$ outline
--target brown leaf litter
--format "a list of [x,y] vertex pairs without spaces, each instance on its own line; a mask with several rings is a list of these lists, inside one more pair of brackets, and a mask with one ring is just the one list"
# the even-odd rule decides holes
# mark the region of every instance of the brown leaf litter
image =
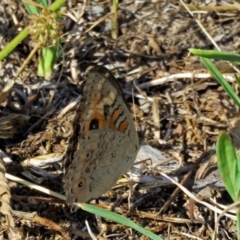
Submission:
[[[166,239],[211,239],[215,226],[216,216],[232,202],[226,191],[217,171],[214,150],[217,137],[222,131],[229,131],[233,137],[234,143],[239,147],[239,111],[195,56],[189,56],[188,48],[214,49],[213,45],[199,27],[194,19],[198,19],[220,47],[226,51],[237,52],[240,44],[238,9],[231,1],[201,1],[188,1],[188,6],[192,9],[193,17],[177,1],[120,1],[118,13],[119,27],[119,37],[115,40],[111,38],[110,4],[105,1],[74,1],[68,0],[64,9],[64,31],[61,57],[50,82],[37,77],[37,55],[17,78],[11,91],[4,95],[0,107],[0,149],[5,153],[1,167],[1,217],[0,237],[8,240],[10,232],[8,225],[19,239],[66,239],[72,234],[82,239],[87,238],[86,221],[98,239],[147,239],[139,233],[107,219],[99,218],[80,210],[72,214],[65,203],[40,192],[10,181],[6,184],[5,172],[28,180],[62,194],[62,162],[72,127],[76,105],[81,99],[81,84],[84,79],[84,74],[90,66],[102,64],[109,68],[121,83],[139,129],[144,127],[145,139],[133,169],[127,173],[128,178],[120,179],[114,188],[97,200],[98,205],[117,212]],[[0,9],[0,48],[2,49],[29,22],[21,2],[1,0]],[[0,64],[0,90],[13,78],[31,50],[32,43],[26,39],[5,59]],[[236,239],[236,223],[234,213],[228,212],[218,222],[218,239]],[[228,81],[238,90],[233,76],[234,70],[225,63],[220,61],[219,67]],[[5,215],[10,218],[10,223],[6,223]]]

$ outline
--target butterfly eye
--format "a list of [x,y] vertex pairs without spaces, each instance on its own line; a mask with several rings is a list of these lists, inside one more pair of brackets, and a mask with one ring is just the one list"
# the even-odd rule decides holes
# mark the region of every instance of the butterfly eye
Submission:
[[99,127],[99,123],[98,119],[92,119],[89,126],[89,131],[94,129],[98,129]]

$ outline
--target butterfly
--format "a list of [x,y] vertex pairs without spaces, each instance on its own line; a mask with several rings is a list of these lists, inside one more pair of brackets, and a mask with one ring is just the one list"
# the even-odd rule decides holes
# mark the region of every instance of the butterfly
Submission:
[[70,205],[76,202],[84,203],[99,197],[111,188],[122,175],[131,168],[136,158],[139,148],[139,141],[137,132],[135,128],[134,122],[125,100],[123,92],[119,84],[111,72],[106,68],[102,66],[95,66],[88,72],[83,90],[83,96],[77,108],[75,118],[73,122],[73,133],[68,146],[65,162],[64,189],[66,193],[67,201]]

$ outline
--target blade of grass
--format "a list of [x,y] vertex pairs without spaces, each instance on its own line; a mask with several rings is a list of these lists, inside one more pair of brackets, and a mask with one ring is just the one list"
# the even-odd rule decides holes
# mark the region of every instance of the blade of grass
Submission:
[[36,14],[35,15],[39,13],[38,8],[41,9],[44,7],[47,7],[47,1],[45,0],[40,0],[36,1],[39,3],[36,3],[31,0],[23,0],[23,2],[24,6],[30,15]]
[[49,6],[48,5],[48,4],[47,0],[40,0],[36,1],[40,4],[41,4],[45,7]]
[[238,168],[237,165],[237,159],[236,155],[235,150],[228,135],[226,133],[222,133],[219,137],[217,141],[216,150],[218,167],[221,177],[223,181],[228,192],[234,201],[236,201],[237,197],[235,186],[236,182]]
[[111,35],[113,39],[117,39],[118,37],[118,33],[119,29],[118,24],[118,0],[111,0],[113,1],[112,6],[112,13],[113,11],[112,20],[112,26]]
[[240,100],[238,96],[235,92],[234,90],[229,83],[225,80],[220,72],[215,66],[209,59],[200,57],[200,60],[205,66],[209,71],[216,79],[222,86],[226,92],[238,107],[240,107]]
[[48,80],[49,80],[52,74],[53,68],[53,67],[59,56],[60,50],[60,42],[58,45],[53,47],[43,48],[41,51],[41,55],[38,67],[38,76],[46,77],[44,78]]
[[130,220],[125,217],[113,212],[100,208],[99,207],[88,204],[81,204],[81,208],[86,211],[100,216],[114,221],[129,227],[136,230],[137,231],[154,240],[162,240],[160,237],[149,231],[136,224]]
[[237,161],[236,166],[237,164],[236,168],[237,166],[237,174],[235,182],[236,199],[236,201],[239,201],[240,199],[240,150],[238,150],[237,155]]
[[29,14],[38,14],[38,11],[36,7],[30,4],[28,4],[24,2],[23,3],[23,4]]
[[234,75],[235,79],[239,86],[240,86],[240,81],[239,77],[235,74]]
[[49,11],[50,10],[54,12],[60,9],[60,7],[67,1],[65,0],[57,0],[49,7]]
[[223,60],[240,64],[240,56],[239,54],[235,54],[227,52],[213,50],[209,50],[193,49],[189,49],[189,51],[195,55],[202,57],[214,59],[219,60]]
[[14,50],[19,43],[20,43],[27,37],[29,33],[28,31],[28,27],[27,27],[19,33],[8,45],[4,47],[2,51],[0,53],[0,61],[4,59],[8,54]]

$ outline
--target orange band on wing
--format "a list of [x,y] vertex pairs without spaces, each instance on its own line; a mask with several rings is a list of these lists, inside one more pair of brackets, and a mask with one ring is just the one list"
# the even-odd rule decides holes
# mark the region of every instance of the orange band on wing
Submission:
[[116,109],[111,117],[111,122],[116,123],[117,119],[118,121],[119,116],[121,116],[123,112],[123,110],[121,109],[117,109],[117,111]]
[[128,122],[126,118],[123,122],[122,121],[118,129],[120,132],[125,133],[126,130],[128,126]]

